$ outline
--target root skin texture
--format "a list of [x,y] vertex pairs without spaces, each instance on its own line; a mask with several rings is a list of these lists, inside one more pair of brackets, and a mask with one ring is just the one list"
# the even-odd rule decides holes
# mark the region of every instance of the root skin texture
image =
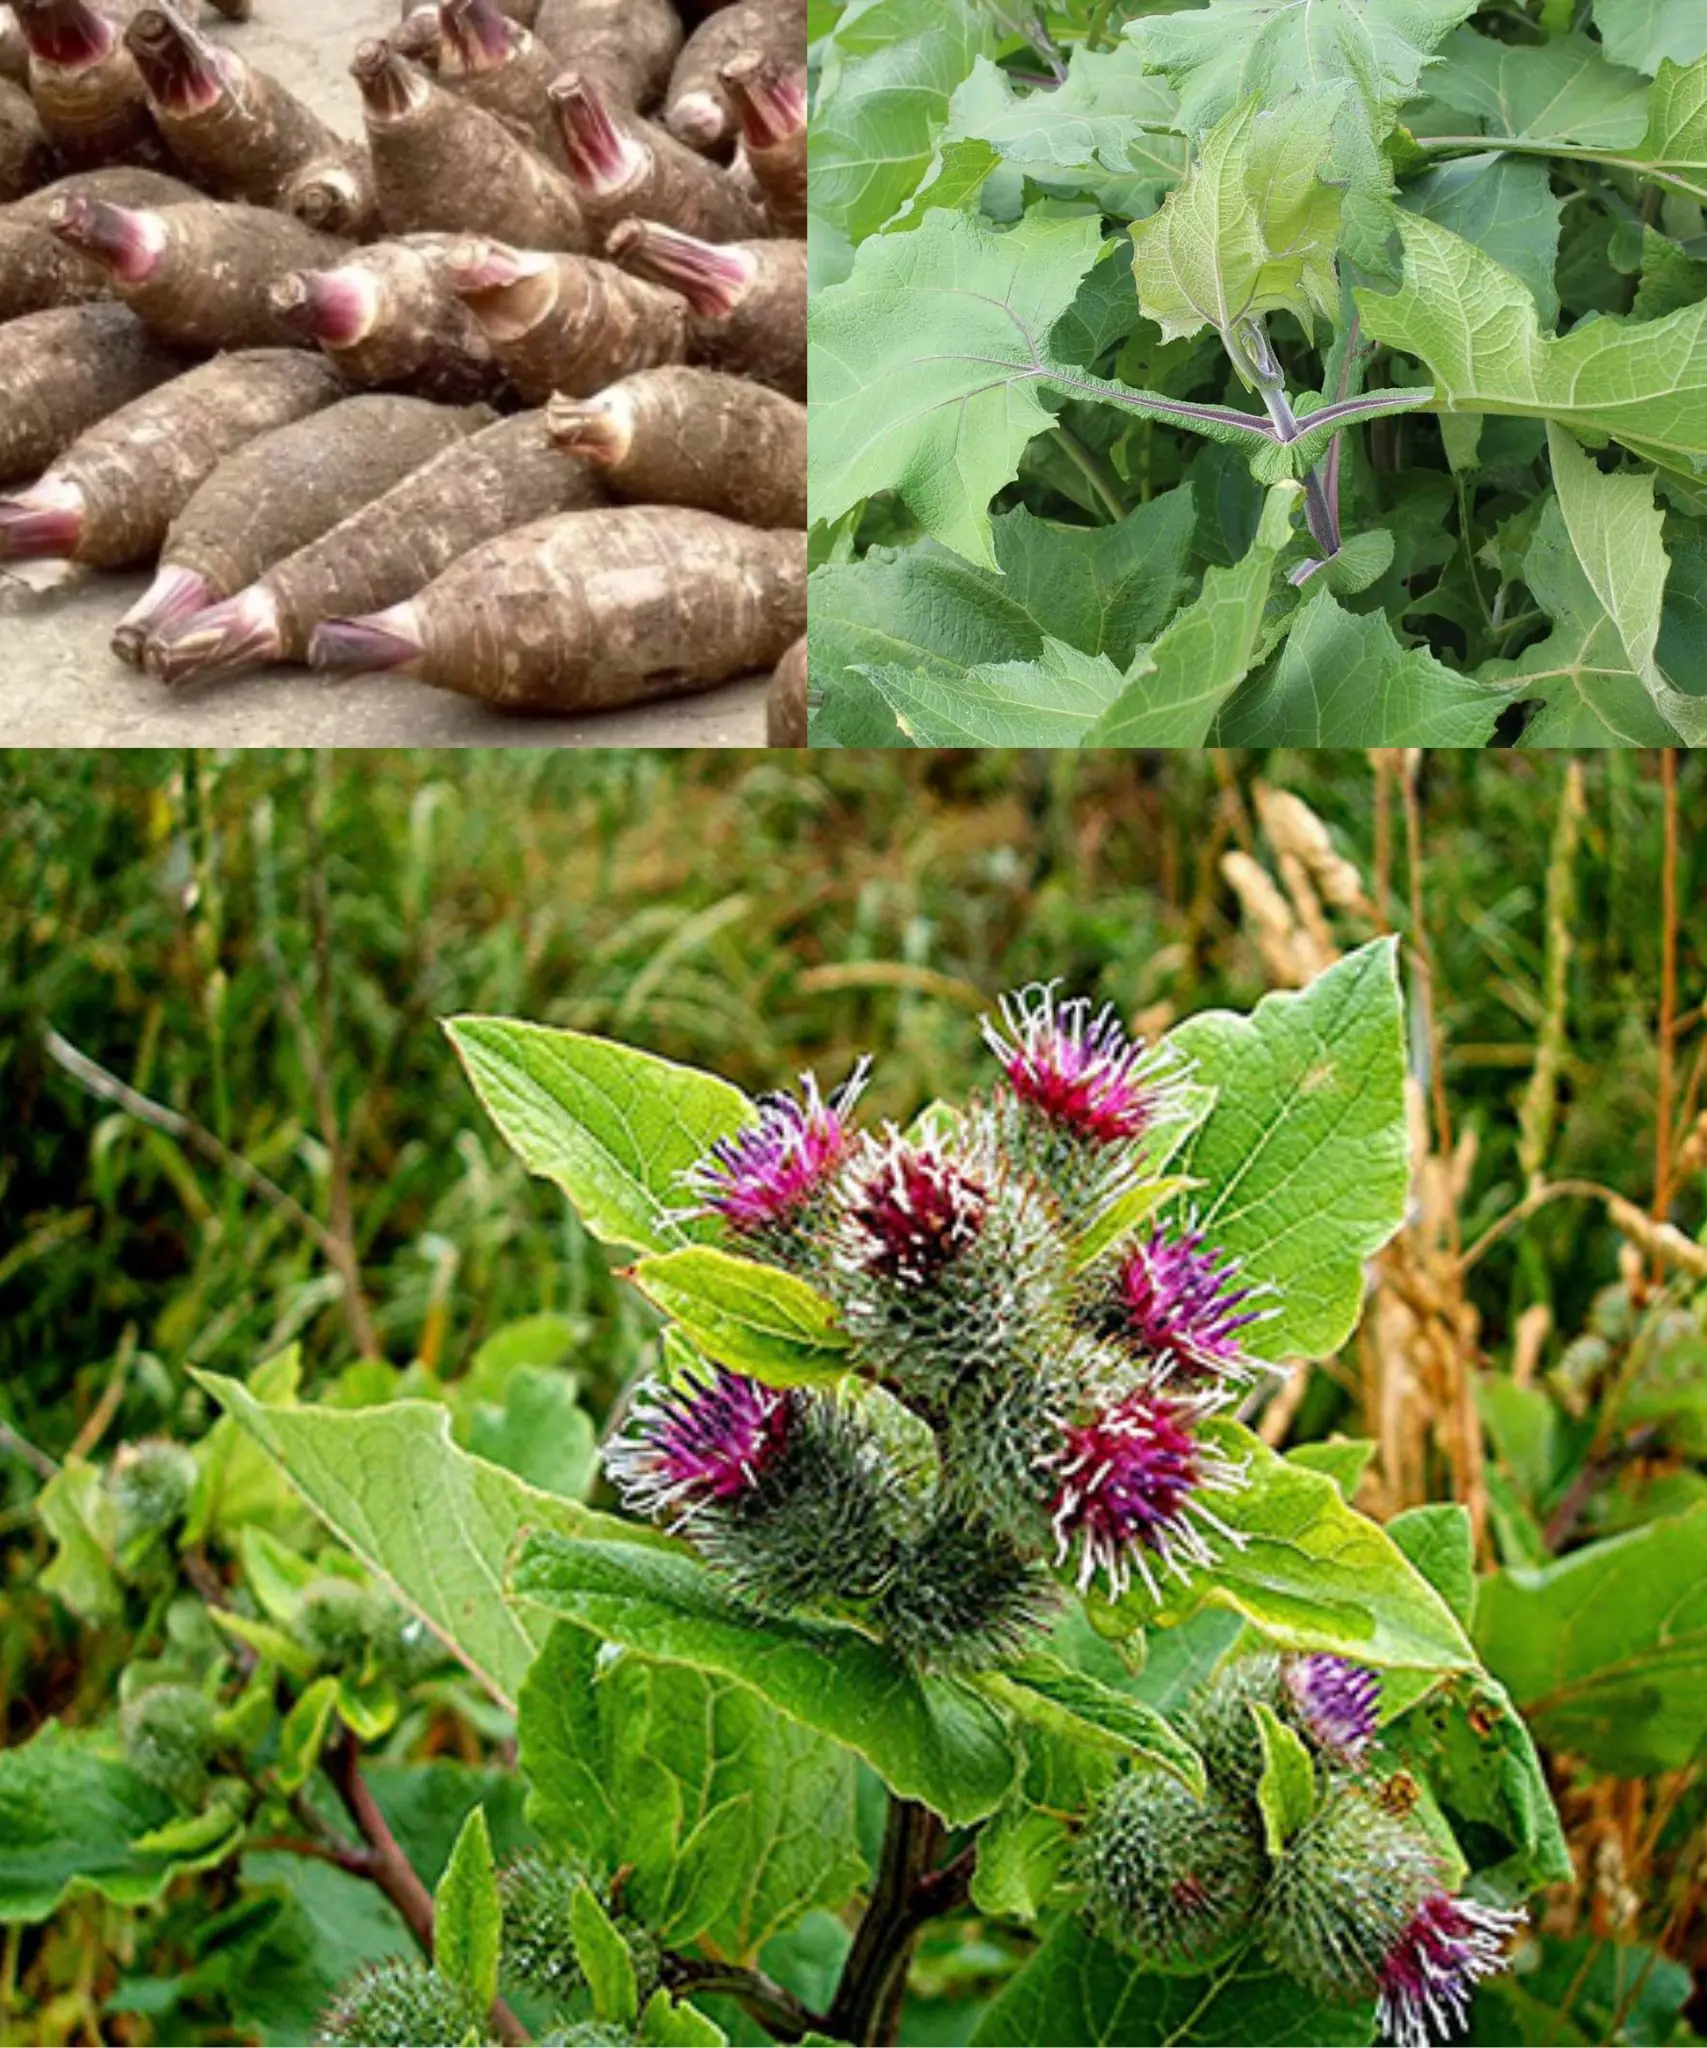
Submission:
[[440,12],[438,78],[449,92],[494,116],[563,171],[568,165],[550,101],[550,87],[561,69],[560,59],[528,31],[508,18],[495,0],[446,0]]
[[560,61],[595,82],[611,99],[642,113],[661,101],[683,46],[683,26],[672,0],[542,0],[534,31]]
[[726,171],[604,95],[595,81],[568,72],[553,85],[551,95],[569,171],[595,240],[626,218],[654,220],[711,241],[737,241],[767,232],[768,218]]
[[328,349],[355,385],[373,388],[391,387],[452,404],[499,397],[507,382],[477,321],[449,286],[448,271],[453,243],[443,237],[420,236],[356,251],[334,270],[293,273],[272,291],[273,308],[297,337]]
[[803,242],[765,241],[715,246],[651,222],[627,221],[611,232],[607,251],[624,269],[681,293],[692,309],[692,356],[699,363],[760,381],[803,402],[806,396],[806,246]]
[[282,214],[263,209],[207,202],[156,212],[70,198],[55,208],[53,232],[104,263],[117,291],[161,340],[189,349],[253,349],[281,339],[268,296],[272,285],[292,269],[329,267],[344,253],[344,245]]
[[668,367],[632,375],[587,400],[557,399],[549,409],[550,430],[558,446],[592,463],[613,496],[635,503],[697,507],[755,527],[806,528],[806,411],[803,405],[761,385],[702,368]]
[[387,232],[396,235],[424,232],[493,235],[533,248],[570,251],[586,247],[586,232],[575,193],[566,176],[521,140],[498,118],[449,94],[378,41],[363,44],[353,68],[364,99],[380,215]]
[[84,0],[17,0],[15,12],[30,53],[30,92],[42,124],[67,169],[90,169],[122,163],[158,163],[165,155],[140,76],[115,23],[128,17],[129,7],[99,12]]
[[[318,411],[348,393],[344,381],[328,359],[304,351],[268,350],[225,356],[194,369],[125,406],[82,435],[55,464],[36,492],[73,493],[80,510],[71,547],[51,550],[91,567],[117,569],[158,558],[170,526],[224,457],[262,434]],[[0,559],[7,554],[8,507],[18,501],[0,501]]]
[[276,564],[250,589],[149,646],[148,665],[155,674],[175,682],[203,675],[230,675],[270,660],[303,661],[313,630],[331,617],[377,612],[412,597],[472,549],[533,520],[602,504],[602,492],[588,467],[559,453],[549,442],[542,413],[507,418],[451,447],[315,542]]
[[805,629],[805,535],[761,532],[697,511],[669,507],[574,513],[524,528],[471,552],[411,601],[381,614],[323,627],[310,647],[313,665],[328,669],[402,668],[436,685],[510,711],[573,712],[603,710],[702,689],[775,664]]
[[197,201],[201,195],[165,175],[143,169],[112,169],[74,175],[0,210],[0,323],[32,312],[114,298],[112,282],[102,267],[55,237],[49,226],[55,204],[62,198],[82,196],[132,206],[157,207]]
[[[282,207],[297,180],[310,171],[341,160],[359,177],[364,159],[276,80],[244,63],[235,53],[211,42],[163,7],[149,6],[137,13],[126,32],[126,43],[140,71],[156,122],[173,156],[213,197],[268,207]],[[366,206],[353,211],[372,213],[371,171]],[[354,217],[324,226],[346,228],[356,225]]]
[[53,168],[52,145],[26,92],[0,78],[0,205],[22,198],[47,180]]
[[801,64],[807,45],[806,0],[740,0],[709,15],[688,40],[673,70],[667,97],[666,124],[686,145],[708,153],[726,153],[735,140],[739,124],[735,107],[720,75],[724,66],[751,52],[785,66]]
[[39,311],[0,327],[0,388],[7,396],[0,413],[0,484],[40,476],[77,438],[107,416],[182,372],[185,359],[156,342],[128,309],[110,302]]
[[635,371],[685,359],[689,343],[688,308],[676,294],[634,278],[598,259],[530,254],[489,242],[471,242],[460,247],[450,271],[452,286],[484,330],[495,357],[518,390],[532,402],[543,403],[555,393],[586,396]]
[[767,744],[772,748],[804,749],[808,746],[807,645],[803,638],[791,649],[778,666],[767,702]]
[[165,540],[156,584],[121,625],[113,646],[122,658],[139,662],[148,635],[243,589],[273,564],[318,538],[466,434],[492,422],[485,407],[461,411],[407,396],[356,397],[261,436],[224,458],[179,514]]

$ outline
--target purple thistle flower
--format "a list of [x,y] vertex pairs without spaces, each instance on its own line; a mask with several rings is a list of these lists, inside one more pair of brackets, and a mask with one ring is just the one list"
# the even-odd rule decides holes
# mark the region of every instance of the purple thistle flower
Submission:
[[848,1245],[855,1263],[867,1273],[912,1287],[928,1287],[978,1239],[990,1206],[990,1194],[982,1181],[931,1144],[916,1144],[892,1132],[861,1168],[846,1209]]
[[1212,1514],[1200,1497],[1204,1491],[1232,1491],[1244,1482],[1243,1466],[1200,1443],[1191,1426],[1201,1412],[1201,1404],[1146,1387],[1128,1394],[1084,1424],[1068,1428],[1055,1463],[1057,1487],[1051,1509],[1058,1564],[1079,1550],[1077,1581],[1081,1593],[1101,1570],[1114,1597],[1123,1596],[1135,1572],[1153,1599],[1161,1597],[1150,1559],[1183,1581],[1192,1565],[1212,1564],[1214,1555],[1193,1517],[1200,1518],[1237,1546],[1244,1540]]
[[1377,1673],[1331,1654],[1311,1654],[1285,1658],[1282,1667],[1283,1681],[1301,1722],[1316,1744],[1348,1768],[1358,1768],[1375,1738],[1381,1681]]
[[1140,1139],[1169,1105],[1168,1085],[1179,1078],[1179,1062],[1171,1047],[1151,1047],[1129,1036],[1112,1004],[1094,1013],[1087,997],[1056,1002],[1053,984],[1038,984],[1004,996],[1000,1004],[1002,1026],[984,1019],[983,1032],[1017,1098],[1097,1146]]
[[789,1220],[820,1190],[846,1157],[850,1135],[847,1118],[865,1085],[870,1062],[862,1061],[851,1077],[825,1100],[813,1075],[802,1075],[800,1099],[781,1091],[765,1095],[757,1101],[758,1121],[717,1142],[685,1178],[708,1210],[720,1215],[731,1228],[743,1234],[759,1234]]
[[685,1377],[674,1384],[654,1383],[635,1401],[629,1430],[605,1448],[604,1465],[626,1506],[657,1519],[686,1518],[707,1507],[733,1505],[756,1488],[767,1468],[785,1451],[791,1435],[793,1408],[788,1393],[715,1366],[707,1378]]
[[1429,2043],[1446,2041],[1466,2024],[1474,1984],[1505,1969],[1510,1938],[1528,1922],[1525,1913],[1502,1910],[1437,1891],[1423,1900],[1381,1968],[1377,2011],[1383,2035],[1398,2048],[1429,2048]]
[[1174,1369],[1190,1379],[1247,1380],[1261,1367],[1244,1349],[1241,1332],[1269,1311],[1245,1307],[1261,1290],[1233,1285],[1239,1271],[1239,1260],[1207,1245],[1203,1231],[1191,1227],[1175,1236],[1158,1223],[1146,1239],[1137,1239],[1121,1255],[1116,1281],[1115,1323],[1120,1338],[1137,1346],[1160,1367]]

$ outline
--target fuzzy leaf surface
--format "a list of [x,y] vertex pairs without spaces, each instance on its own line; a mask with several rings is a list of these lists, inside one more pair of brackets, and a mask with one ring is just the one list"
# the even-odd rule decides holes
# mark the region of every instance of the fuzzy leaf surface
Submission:
[[981,1684],[1021,1719],[1070,1739],[1108,1747],[1150,1761],[1171,1772],[1201,1796],[1204,1782],[1201,1758],[1162,1714],[1134,1696],[1044,1653],[1035,1653],[1002,1673],[986,1675]]
[[1416,215],[1395,211],[1404,250],[1404,280],[1394,294],[1359,289],[1355,295],[1366,335],[1420,358],[1435,376],[1435,405],[1447,412],[1500,413],[1555,420],[1579,429],[1611,435],[1651,461],[1688,471],[1707,469],[1707,305],[1684,309],[1658,321],[1628,325],[1608,318],[1586,319],[1561,338],[1542,335],[1533,298],[1517,279],[1460,236]]
[[1614,60],[1652,75],[1667,60],[1683,66],[1707,55],[1707,15],[1694,0],[1593,0],[1592,14],[1602,42]]
[[972,136],[991,144],[1009,170],[1049,190],[1095,189],[1120,180],[1127,205],[1153,207],[1184,171],[1187,152],[1176,99],[1162,79],[1142,69],[1131,47],[1099,53],[1080,46],[1070,55],[1066,81],[1049,94],[1017,92],[1009,75],[987,58],[978,59],[965,83],[956,91],[944,132],[945,146]]
[[1369,2007],[1326,2006],[1297,1982],[1272,1970],[1250,1950],[1211,1977],[1168,1976],[1138,1965],[1133,1956],[1093,1936],[1075,1914],[1060,1919],[1040,1948],[987,2007],[971,2039],[987,2048],[1022,2042],[1041,2048],[1214,2048],[1362,2048],[1374,2035]]
[[1207,435],[1259,450],[1269,443],[1262,421],[1231,408],[1196,404],[1109,384],[1052,359],[1046,340],[1103,250],[1102,222],[1094,216],[1030,216],[1008,231],[959,212],[932,211],[912,233],[874,238],[860,248],[851,277],[816,297],[809,314],[811,519],[830,523],[877,492],[895,491],[933,538],[980,566],[996,568],[988,508],[993,494],[1016,476],[1022,451],[1053,422],[1043,392],[1111,398],[1139,415],[1168,419]]
[[1440,61],[1428,71],[1426,91],[1441,103],[1478,119],[1488,134],[1541,142],[1553,141],[1614,150],[1627,150],[1641,139],[1647,120],[1647,85],[1638,73],[1610,63],[1600,47],[1582,34],[1554,37],[1539,45],[1507,44],[1463,27],[1443,44]]
[[1134,271],[1142,311],[1160,325],[1165,341],[1190,336],[1208,326],[1230,335],[1242,318],[1287,309],[1307,322],[1315,311],[1331,317],[1339,299],[1333,257],[1339,229],[1340,190],[1323,182],[1318,170],[1328,153],[1340,89],[1304,91],[1268,112],[1254,96],[1235,108],[1203,137],[1195,162],[1155,215],[1133,223]]
[[1294,746],[1423,744],[1447,747],[1479,747],[1488,743],[1508,695],[1444,666],[1425,649],[1402,649],[1384,612],[1347,612],[1327,588],[1310,596],[1294,620],[1278,657],[1227,702],[1214,728],[1217,744]]
[[704,1568],[683,1556],[624,1542],[583,1542],[535,1533],[523,1544],[511,1580],[516,1601],[573,1621],[654,1658],[724,1675],[752,1687],[787,1715],[860,1753],[900,1796],[919,1799],[957,1826],[981,1819],[999,1804],[1013,1778],[1014,1756],[1002,1719],[979,1695],[947,1679],[916,1675],[884,1647],[850,1625],[793,1617],[759,1619],[733,1599]]
[[511,1706],[546,1630],[536,1618],[517,1614],[503,1600],[503,1568],[510,1549],[524,1526],[591,1536],[630,1527],[566,1499],[531,1487],[514,1475],[464,1452],[451,1441],[449,1412],[432,1402],[400,1401],[369,1409],[267,1406],[236,1381],[206,1372],[196,1377],[295,1487],[330,1530],[412,1610],[501,1702]]
[[1051,637],[1036,660],[980,665],[951,681],[891,664],[862,671],[892,710],[901,730],[914,746],[1072,748],[1083,744],[1099,717],[1121,695],[1126,679],[1105,655],[1088,655]]
[[1250,550],[1230,568],[1210,567],[1197,600],[1177,613],[1151,647],[1139,653],[1128,672],[1125,688],[1092,725],[1082,744],[1112,747],[1194,747],[1204,744],[1221,705],[1249,672],[1263,631],[1276,562],[1291,538],[1293,513],[1301,498],[1297,485],[1277,485],[1269,491]]
[[1273,1284],[1275,1314],[1249,1327],[1245,1341],[1267,1358],[1324,1357],[1346,1341],[1355,1326],[1363,1296],[1363,1262],[1391,1237],[1403,1218],[1408,1186],[1402,1014],[1394,942],[1380,939],[1335,964],[1302,991],[1271,993],[1248,1015],[1210,1011],[1186,1020],[1170,1037],[1195,1063],[1194,1079],[1218,1089],[1215,1105],[1186,1155],[1186,1170],[1201,1182],[1197,1213],[1210,1242],[1240,1258],[1244,1280]]
[[662,1252],[710,1228],[680,1221],[684,1200],[680,1177],[713,1143],[732,1134],[755,1114],[741,1091],[717,1077],[597,1037],[497,1018],[461,1017],[446,1027],[483,1105],[529,1170],[555,1182],[571,1198],[591,1231],[610,1241]]
[[1606,1773],[1629,1777],[1685,1768],[1698,1759],[1707,1740],[1700,1704],[1707,1681],[1707,1509],[1707,1505],[1598,1542],[1540,1569],[1507,1569],[1481,1582],[1476,1624],[1477,1642],[1490,1671],[1503,1682],[1543,1742],[1578,1754]]
[[434,1964],[441,1976],[464,1989],[479,2011],[487,2011],[497,1996],[500,1958],[501,1912],[490,1834],[484,1809],[476,1805],[465,1822],[434,1895]]
[[881,227],[911,194],[927,168],[954,89],[966,76],[977,56],[991,46],[994,26],[988,14],[967,0],[856,0],[843,12],[827,44],[812,132],[811,201],[813,212],[855,244]]
[[813,1907],[838,1908],[866,1874],[856,1829],[854,1757],[840,1745],[780,1712],[747,1685],[682,1665],[655,1662],[630,1652],[614,1655],[588,1630],[557,1622],[521,1690],[517,1725],[522,1763],[531,1787],[529,1816],[547,1843],[607,1877],[627,1866],[627,1894],[647,1925],[673,1943],[706,1938],[721,1952],[745,1960]]
[[1499,153],[1481,153],[1441,163],[1405,187],[1399,204],[1464,238],[1520,280],[1534,296],[1543,325],[1557,321],[1559,306],[1555,278],[1563,203],[1552,194],[1548,166],[1544,159]]
[[1382,1668],[1428,1674],[1472,1668],[1476,1655],[1456,1619],[1439,1595],[1379,1526],[1349,1508],[1327,1476],[1287,1463],[1237,1423],[1214,1419],[1199,1426],[1206,1441],[1247,1465],[1248,1482],[1241,1490],[1211,1496],[1214,1512],[1244,1543],[1213,1538],[1217,1564],[1200,1570],[1183,1586],[1165,1581],[1162,1601],[1153,1603],[1140,1587],[1127,1594],[1120,1607],[1144,1622],[1178,1623],[1207,1605],[1228,1608],[1254,1623],[1281,1648],[1334,1653]]

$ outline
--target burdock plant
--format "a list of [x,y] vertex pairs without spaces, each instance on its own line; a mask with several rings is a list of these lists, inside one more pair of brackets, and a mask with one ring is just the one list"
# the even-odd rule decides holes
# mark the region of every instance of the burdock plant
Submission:
[[[1454,1608],[1468,1555],[1456,1510],[1386,1534],[1343,1497],[1352,1457],[1283,1458],[1246,1427],[1292,1362],[1338,1351],[1357,1325],[1365,1264],[1403,1219],[1407,1193],[1404,1031],[1392,947],[1377,943],[1248,1016],[1205,1015],[1147,1041],[1117,1008],[1047,985],[992,1004],[974,1093],[922,1106],[879,1097],[889,1078],[865,1060],[752,1101],[721,1080],[603,1040],[483,1018],[451,1027],[480,1093],[529,1164],[558,1180],[666,1326],[605,1434],[603,1503],[556,1502],[441,1445],[461,1509],[447,1533],[410,1511],[409,1540],[448,1548],[437,1628],[515,1711],[536,1846],[498,1867],[460,1849],[440,1887],[439,1971],[476,1996],[482,2039],[519,2032],[493,1996],[508,1985],[542,2040],[714,2041],[723,1998],[777,2039],[895,2040],[915,1944],[929,1921],[971,1911],[997,1951],[1022,1922],[1035,1936],[977,2024],[977,2039],[1318,2039],[1445,2039],[1514,1942],[1517,1893],[1560,1875],[1562,1850],[1528,1739],[1481,1673]],[[842,1916],[849,1942],[831,1978],[772,1939],[817,1907]],[[855,1781],[885,1789],[881,1843],[856,1829]],[[1449,1831],[1454,1813],[1475,1814],[1473,1874]],[[379,1581],[417,1572],[407,1554],[372,1559]],[[1503,1807],[1493,1803],[1483,1744],[1496,1743]]]

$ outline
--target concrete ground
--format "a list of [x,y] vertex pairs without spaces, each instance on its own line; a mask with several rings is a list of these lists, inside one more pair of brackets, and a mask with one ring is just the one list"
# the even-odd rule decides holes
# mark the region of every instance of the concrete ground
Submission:
[[[694,698],[594,717],[517,720],[403,678],[329,679],[278,668],[235,682],[171,692],[116,661],[108,647],[114,626],[144,588],[146,579],[31,569],[17,576],[0,571],[0,743],[24,746],[174,747],[184,745],[447,746],[763,747],[765,678],[746,681]],[[281,79],[349,136],[361,133],[359,101],[346,69],[359,39],[391,27],[400,13],[394,0],[256,0],[256,19],[237,27],[209,17],[209,26],[250,61]]]

